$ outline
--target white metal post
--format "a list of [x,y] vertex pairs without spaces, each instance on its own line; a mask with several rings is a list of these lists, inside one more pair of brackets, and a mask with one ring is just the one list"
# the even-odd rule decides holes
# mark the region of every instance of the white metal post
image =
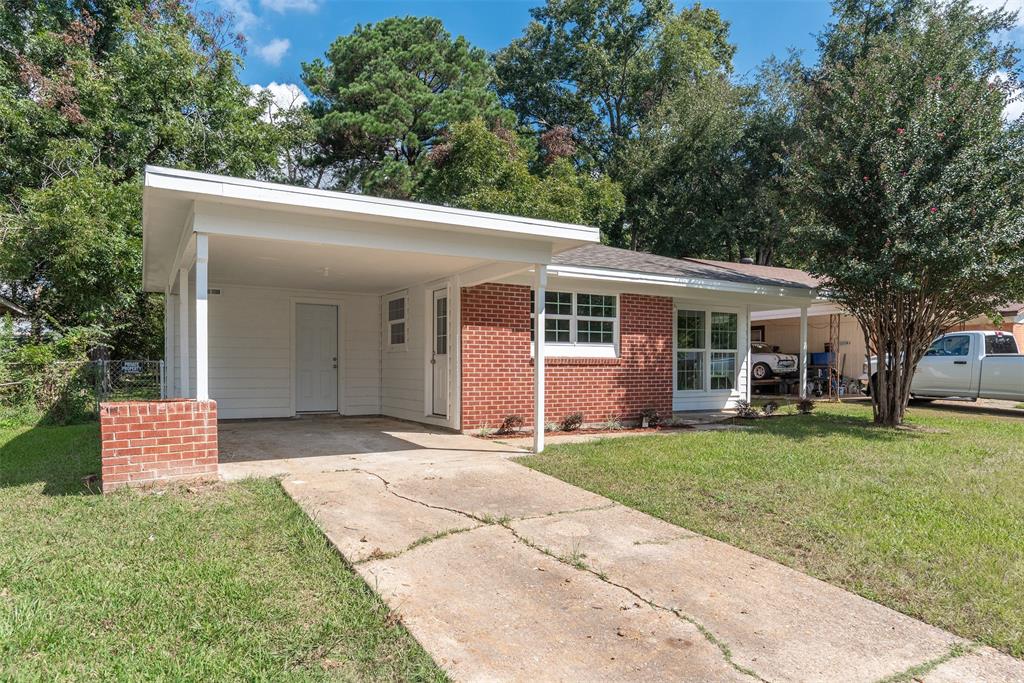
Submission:
[[752,373],[751,320],[751,308],[748,304],[746,308],[746,357],[744,362],[746,370],[745,371],[746,382],[745,399],[748,403],[752,400],[752,385],[753,377]]
[[808,307],[802,306],[800,313],[800,356],[799,360],[800,370],[800,399],[807,398],[808,351]]
[[208,361],[208,239],[207,235],[201,233],[196,235],[196,260],[195,265],[196,273],[195,292],[196,326],[196,362],[197,372],[196,399],[203,401],[209,400]]
[[190,398],[190,347],[189,324],[189,267],[181,267],[179,271],[179,317],[178,321],[179,341],[179,379],[181,398]]
[[171,292],[170,285],[165,290],[165,315],[164,319],[165,331],[163,369],[164,367],[163,398],[173,397],[176,393],[174,383],[175,353],[175,333],[176,329],[175,318],[176,297]]
[[541,453],[544,448],[545,406],[545,297],[547,282],[547,266],[539,264],[535,268],[535,285],[534,364],[535,372],[534,385],[534,453]]

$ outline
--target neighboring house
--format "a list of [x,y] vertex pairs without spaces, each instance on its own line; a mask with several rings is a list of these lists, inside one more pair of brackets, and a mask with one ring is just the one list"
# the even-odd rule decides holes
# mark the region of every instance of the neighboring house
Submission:
[[[841,308],[831,304],[819,303],[811,306],[808,311],[808,337],[809,353],[824,352],[832,336],[837,337],[841,372],[843,376],[857,378],[863,373],[866,354],[864,337],[858,322]],[[762,341],[786,353],[798,353],[800,348],[800,311],[796,309],[753,312],[751,318],[751,335],[754,341]],[[1024,303],[1015,303],[1001,308],[1002,324],[997,325],[986,316],[980,316],[955,327],[950,330],[1000,330],[1015,335],[1019,348],[1024,348]],[[830,333],[830,317],[835,325]]]
[[[752,313],[810,306],[816,299],[815,281],[802,271],[693,259],[673,259],[602,246],[595,228],[151,167],[146,172],[143,215],[144,289],[166,294],[166,396],[216,399],[220,418],[290,417],[302,413],[380,414],[463,430],[498,427],[506,416],[518,413],[528,424],[557,421],[577,410],[590,422],[636,419],[645,408],[659,411],[723,409],[749,396],[749,326]],[[531,315],[534,292],[547,304]],[[531,335],[534,321],[544,334]]]

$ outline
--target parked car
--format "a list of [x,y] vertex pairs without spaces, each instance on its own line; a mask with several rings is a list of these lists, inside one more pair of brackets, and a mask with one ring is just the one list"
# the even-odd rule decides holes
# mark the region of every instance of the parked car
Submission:
[[[1024,355],[1020,354],[1015,338],[1011,335],[996,331],[965,331],[945,334],[935,339],[919,363],[911,385],[911,397],[918,399],[947,398],[973,400],[981,398],[1020,401],[1024,400]],[[871,358],[869,374],[869,391],[875,387],[877,360]]]
[[762,342],[751,342],[751,357],[753,379],[758,380],[768,379],[774,376],[785,376],[798,374],[798,359],[796,355],[778,353],[777,348]]

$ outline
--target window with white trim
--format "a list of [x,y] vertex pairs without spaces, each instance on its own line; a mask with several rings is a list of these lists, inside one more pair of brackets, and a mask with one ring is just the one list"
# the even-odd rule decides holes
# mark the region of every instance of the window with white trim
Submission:
[[739,357],[739,317],[737,313],[716,311],[679,309],[676,315],[676,391],[731,391],[736,389]]
[[403,348],[406,342],[407,328],[406,320],[407,302],[407,296],[404,294],[387,300],[386,308],[387,324],[387,332],[388,346],[391,348]]
[[[553,344],[595,346],[612,346],[616,343],[618,322],[618,299],[617,295],[545,291],[545,342]],[[535,293],[531,291],[531,341],[535,334]]]

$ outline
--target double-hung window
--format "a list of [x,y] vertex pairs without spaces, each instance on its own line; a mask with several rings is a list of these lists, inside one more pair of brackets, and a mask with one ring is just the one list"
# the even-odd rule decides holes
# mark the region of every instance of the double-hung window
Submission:
[[739,317],[736,313],[713,311],[679,309],[676,318],[676,391],[730,391],[736,388],[739,351]]
[[[599,346],[612,347],[616,342],[618,318],[618,298],[614,295],[545,291],[545,342],[558,345],[583,346]],[[535,296],[531,291],[531,340],[535,333]]]
[[407,298],[405,294],[388,299],[386,303],[386,316],[387,320],[386,333],[389,347],[393,349],[403,348],[406,342],[407,327],[406,321]]

